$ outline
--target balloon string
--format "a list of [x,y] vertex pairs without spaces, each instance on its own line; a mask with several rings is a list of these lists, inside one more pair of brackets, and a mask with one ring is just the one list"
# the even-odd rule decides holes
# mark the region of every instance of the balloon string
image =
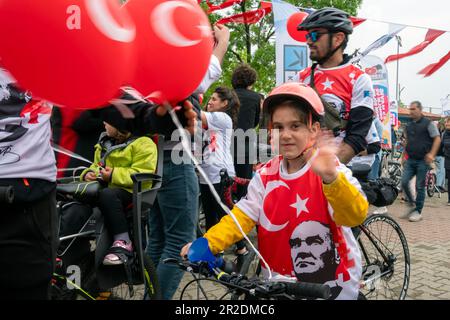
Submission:
[[269,275],[269,280],[272,279],[272,273],[270,267],[266,261],[255,247],[243,230],[240,224],[235,216],[231,210],[227,206],[223,204],[213,185],[208,177],[200,166],[197,160],[193,155],[191,151],[190,141],[186,135],[186,130],[182,126],[173,108],[167,103],[164,103],[165,106],[178,130],[179,130],[182,141],[182,146],[184,150],[192,161],[199,172],[205,180],[210,190],[214,197],[217,202],[228,215],[230,215],[234,222],[237,226],[239,230],[248,243],[264,264],[268,271]]
[[53,150],[59,153],[61,153],[73,158],[74,158],[89,164],[90,166],[93,162],[77,154],[62,147],[58,145],[54,144],[52,144],[52,146]]

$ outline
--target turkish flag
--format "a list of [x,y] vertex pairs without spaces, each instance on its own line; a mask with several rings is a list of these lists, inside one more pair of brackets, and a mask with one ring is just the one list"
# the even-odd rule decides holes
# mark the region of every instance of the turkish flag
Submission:
[[265,15],[269,14],[272,10],[272,6],[270,2],[261,2],[261,8],[256,10],[246,12],[241,14],[237,14],[229,17],[224,18],[218,21],[219,24],[233,23],[254,24],[260,21]]
[[440,36],[445,33],[444,31],[429,29],[425,37],[425,40],[421,43],[413,48],[409,51],[405,53],[401,54],[388,56],[385,61],[385,63],[391,62],[397,60],[416,54],[421,52]]
[[234,4],[238,4],[242,2],[244,0],[227,0],[222,3],[223,4],[217,5],[213,5],[210,1],[206,0],[206,2],[209,8],[207,14],[209,14],[215,11],[224,9],[234,5]]
[[438,70],[449,60],[450,60],[450,50],[446,55],[439,60],[439,62],[431,64],[420,71],[417,73],[425,76],[423,77],[428,77],[435,73]]

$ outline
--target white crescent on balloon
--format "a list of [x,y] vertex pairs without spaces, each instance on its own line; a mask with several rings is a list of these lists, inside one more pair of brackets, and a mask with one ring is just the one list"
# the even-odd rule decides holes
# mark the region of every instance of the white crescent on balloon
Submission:
[[111,39],[116,41],[128,43],[133,41],[136,36],[136,27],[132,24],[126,27],[119,25],[112,15],[109,9],[107,4],[107,0],[85,0],[86,9],[94,25],[104,34]]
[[[276,225],[272,224],[270,220],[267,217],[264,211],[264,206],[263,206],[259,220],[260,225],[265,229],[271,232],[277,232],[283,229],[287,226],[289,222],[284,223],[286,224],[280,225]],[[285,183],[281,181],[272,181],[267,184],[265,191],[265,198],[272,191],[279,187],[285,187],[288,189],[290,189],[288,185]]]
[[[174,10],[181,7],[194,11],[194,3],[190,4],[179,1],[167,1],[158,5],[153,11],[150,18],[150,22],[156,35],[165,42],[175,47],[186,47],[193,46],[201,42],[203,39],[189,39],[182,35],[176,27],[174,22],[173,15]],[[197,26],[201,31],[201,37],[203,38],[211,35],[211,29],[209,25],[205,24]]]

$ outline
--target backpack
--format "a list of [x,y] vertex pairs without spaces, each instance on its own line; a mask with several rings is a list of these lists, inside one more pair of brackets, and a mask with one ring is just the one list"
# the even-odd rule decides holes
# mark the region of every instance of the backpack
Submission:
[[341,130],[345,129],[347,126],[347,121],[342,119],[338,111],[329,103],[322,98],[316,88],[314,78],[315,70],[317,66],[317,62],[311,66],[311,78],[310,85],[312,89],[314,89],[319,96],[324,106],[325,112],[323,119],[323,124],[325,127],[333,132],[335,136],[338,136]]

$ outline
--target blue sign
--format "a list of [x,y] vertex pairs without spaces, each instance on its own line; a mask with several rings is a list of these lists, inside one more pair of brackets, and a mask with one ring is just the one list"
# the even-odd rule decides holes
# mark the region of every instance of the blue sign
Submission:
[[303,45],[284,45],[284,71],[294,71],[298,72],[304,70],[308,65],[308,60],[307,46]]

